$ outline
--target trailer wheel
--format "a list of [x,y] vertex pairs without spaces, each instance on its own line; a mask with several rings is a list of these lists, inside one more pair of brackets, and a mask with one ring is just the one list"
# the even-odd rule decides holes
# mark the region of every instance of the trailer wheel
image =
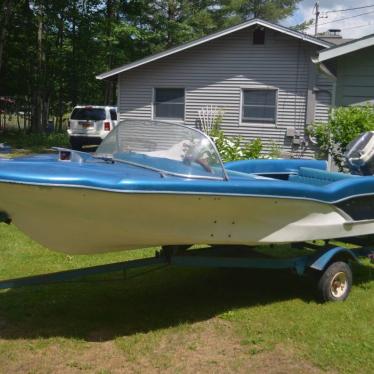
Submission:
[[323,272],[318,282],[318,287],[319,295],[324,302],[329,301],[341,301],[345,300],[348,296],[350,292],[352,285],[352,272],[349,265],[345,262],[340,261],[338,262],[334,262],[327,267]]

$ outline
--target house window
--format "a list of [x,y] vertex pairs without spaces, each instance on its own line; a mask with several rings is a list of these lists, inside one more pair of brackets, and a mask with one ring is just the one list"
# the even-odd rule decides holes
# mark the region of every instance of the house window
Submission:
[[253,33],[253,44],[258,45],[263,45],[265,41],[265,30],[263,29],[258,29],[260,28],[256,29],[255,29]]
[[171,119],[184,120],[185,102],[185,90],[182,88],[155,88],[154,93],[154,118],[161,119]]
[[258,123],[275,124],[276,120],[276,90],[268,89],[251,90],[243,90],[242,103],[242,122],[254,123]]

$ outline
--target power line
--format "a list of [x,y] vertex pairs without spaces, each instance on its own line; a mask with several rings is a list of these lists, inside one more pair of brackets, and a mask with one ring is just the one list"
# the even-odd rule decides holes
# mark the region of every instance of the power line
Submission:
[[[332,23],[349,19],[354,18],[365,15],[369,14],[374,13],[374,9],[373,11],[362,13],[353,16],[341,18],[319,24],[319,26],[320,26]],[[309,28],[311,27],[313,26],[309,26]]]
[[374,13],[374,9],[373,11],[362,13],[352,16],[343,18],[337,19],[330,21],[322,23],[321,25],[323,25],[336,22],[345,20],[358,17],[361,16],[369,14]]
[[352,29],[365,27],[370,26],[374,26],[374,23],[366,23],[368,24],[363,24],[350,27],[346,28],[344,28],[344,32],[346,30]]
[[342,12],[361,9],[367,8],[374,7],[374,3],[373,5],[361,6],[362,7],[349,8],[338,10],[332,10],[324,12],[322,13],[326,14],[331,13]]

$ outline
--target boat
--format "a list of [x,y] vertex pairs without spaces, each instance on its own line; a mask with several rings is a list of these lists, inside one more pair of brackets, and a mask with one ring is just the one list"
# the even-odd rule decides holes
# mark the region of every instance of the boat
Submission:
[[[374,176],[329,172],[326,161],[312,160],[251,160],[223,163],[211,138],[197,129],[176,123],[158,121],[129,119],[119,123],[104,140],[94,154],[58,148],[55,153],[0,160],[0,213],[34,240],[53,250],[71,254],[90,254],[156,246],[187,246],[195,244],[220,245],[264,245],[276,243],[289,243],[370,235],[374,233]],[[351,162],[359,169],[357,151],[370,143],[367,138],[365,142],[356,142],[352,147]]]

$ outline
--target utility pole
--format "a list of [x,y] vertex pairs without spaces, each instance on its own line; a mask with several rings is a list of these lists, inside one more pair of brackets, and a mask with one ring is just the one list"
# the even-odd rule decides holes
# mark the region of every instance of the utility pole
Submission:
[[319,7],[319,1],[317,0],[315,3],[314,7],[315,9],[315,31],[314,35],[317,36],[318,32],[318,22],[320,14]]

